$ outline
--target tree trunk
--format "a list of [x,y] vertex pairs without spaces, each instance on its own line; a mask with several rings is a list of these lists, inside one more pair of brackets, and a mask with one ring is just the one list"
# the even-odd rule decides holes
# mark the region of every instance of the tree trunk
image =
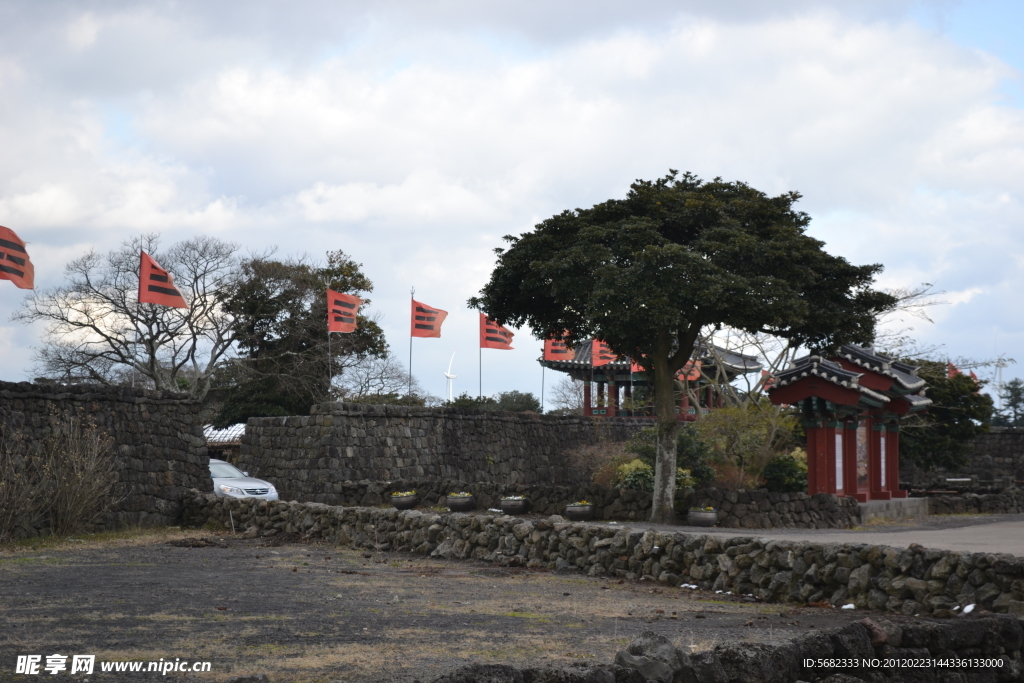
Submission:
[[657,430],[657,443],[654,488],[650,521],[655,523],[670,524],[675,522],[674,499],[676,484],[676,468],[677,442],[680,426],[675,410],[674,389],[674,379],[667,353],[654,358],[654,401]]

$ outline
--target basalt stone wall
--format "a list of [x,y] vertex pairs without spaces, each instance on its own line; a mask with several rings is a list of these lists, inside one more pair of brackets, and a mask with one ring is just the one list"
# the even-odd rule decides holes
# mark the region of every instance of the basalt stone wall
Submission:
[[346,481],[384,481],[418,478],[463,480],[469,482],[501,482],[509,484],[546,484],[569,485],[582,480],[567,454],[573,449],[605,440],[622,442],[647,424],[637,420],[486,412],[481,410],[330,403],[314,406],[311,416],[249,419],[239,455],[239,468],[273,482],[285,498],[338,503]]
[[954,495],[929,496],[929,514],[996,514],[1019,513],[1024,511],[1024,492],[1015,487],[1004,490],[1000,493],[982,494],[969,493]]
[[118,477],[115,489],[121,499],[99,524],[100,528],[134,524],[175,524],[180,516],[185,492],[190,489],[212,490],[198,404],[179,394],[94,385],[70,385],[0,382],[0,425],[6,430],[20,430],[31,439],[45,438],[60,421],[72,418],[94,424],[110,436],[114,444],[115,467]]
[[[601,486],[591,483],[572,486],[512,484],[450,480],[409,479],[386,482],[342,482],[333,494],[322,494],[304,502],[317,502],[345,506],[370,506],[389,504],[392,492],[416,491],[419,496],[419,507],[426,509],[445,505],[444,498],[450,492],[461,491],[473,493],[477,509],[499,508],[502,496],[522,495],[531,502],[530,512],[544,515],[561,514],[567,504],[584,500],[594,504],[596,518],[611,520],[643,520],[649,518],[652,500],[650,492]],[[678,491],[674,507],[683,516],[690,507],[718,509],[718,526],[728,528],[850,528],[860,523],[859,508],[855,499],[837,497],[831,494],[779,493],[757,490],[721,491],[713,488],[695,491]]]
[[558,515],[537,521],[497,515],[439,513],[363,507],[334,507],[316,503],[274,502],[218,498],[192,491],[186,501],[185,523],[230,528],[232,522],[248,537],[292,534],[349,547],[413,552],[454,559],[475,559],[499,564],[580,571],[592,576],[611,575],[633,580],[646,577],[677,586],[684,584],[777,602],[848,604],[909,615],[953,616],[970,603],[993,612],[1024,614],[1024,559],[1004,554],[965,553],[919,547],[898,548],[876,545],[780,541],[754,537],[729,538],[684,533],[640,532],[628,528],[566,522]]
[[[915,466],[909,459],[901,459],[901,488],[936,489],[978,492],[997,492],[1014,485],[1014,481],[1024,481],[1024,429],[992,427],[990,432],[978,436],[974,441],[973,448],[969,462],[962,468],[955,470],[938,469],[927,471]],[[970,482],[948,482],[947,479],[970,479]]]
[[617,654],[613,665],[593,665],[572,669],[531,668],[519,669],[502,665],[470,665],[436,679],[432,683],[491,683],[502,681],[581,683],[643,683],[654,680],[693,683],[791,683],[819,681],[826,683],[889,683],[924,682],[989,683],[1020,680],[1022,665],[1021,655],[1024,633],[1018,618],[988,615],[941,623],[866,618],[839,628],[815,631],[789,642],[777,644],[735,643],[696,653],[675,646],[665,638],[653,632],[643,632]]

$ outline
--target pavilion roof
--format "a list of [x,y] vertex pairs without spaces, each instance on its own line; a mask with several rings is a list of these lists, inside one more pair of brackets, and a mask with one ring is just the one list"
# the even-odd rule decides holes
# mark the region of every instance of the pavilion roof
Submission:
[[899,386],[899,393],[905,393],[917,391],[925,387],[925,380],[917,376],[917,367],[894,360],[890,357],[876,352],[869,346],[861,346],[853,344],[847,344],[842,346],[839,353],[840,357],[858,366],[890,378]]
[[859,380],[862,374],[845,369],[838,362],[826,359],[817,355],[810,355],[794,360],[790,368],[779,373],[773,379],[772,390],[784,387],[807,377],[815,377],[843,388],[858,391],[868,402],[883,405],[889,403],[890,398],[884,394],[860,385]]
[[[759,371],[763,367],[756,357],[724,349],[714,345],[699,345],[695,350],[694,357],[700,361],[705,368],[716,367],[719,363],[725,372],[731,376]],[[586,341],[575,347],[575,357],[571,360],[545,361],[541,358],[539,362],[546,367],[567,372],[585,370],[589,372],[592,360],[592,341]],[[619,360],[595,368],[596,371],[612,374],[629,373],[632,364],[630,360]]]

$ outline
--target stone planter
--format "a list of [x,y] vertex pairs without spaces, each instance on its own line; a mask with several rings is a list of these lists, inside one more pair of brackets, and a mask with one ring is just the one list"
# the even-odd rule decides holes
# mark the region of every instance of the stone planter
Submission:
[[714,527],[717,523],[717,511],[689,510],[687,518],[687,526]]
[[592,518],[594,513],[594,509],[592,504],[581,505],[575,504],[566,505],[565,512],[565,516],[572,521],[586,521]]
[[392,505],[397,509],[402,510],[406,510],[414,508],[418,504],[419,499],[417,494],[400,496],[392,495],[391,498]]
[[451,512],[465,512],[473,510],[475,507],[475,501],[473,496],[446,496],[446,504]]
[[510,499],[502,498],[499,506],[503,513],[507,515],[518,515],[525,514],[529,509],[530,505],[528,499]]

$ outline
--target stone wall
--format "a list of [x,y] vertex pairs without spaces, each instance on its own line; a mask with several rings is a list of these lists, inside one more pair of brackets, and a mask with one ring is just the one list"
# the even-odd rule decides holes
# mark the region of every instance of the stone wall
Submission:
[[568,523],[556,516],[540,520],[480,514],[442,514],[390,509],[333,507],[322,504],[221,499],[191,491],[186,503],[185,523],[230,528],[231,521],[249,537],[289,534],[350,547],[413,552],[448,558],[470,558],[505,565],[577,570],[592,576],[611,575],[633,580],[646,577],[677,586],[685,584],[755,597],[763,601],[811,603],[826,601],[836,606],[848,604],[909,615],[953,616],[966,605],[976,604],[990,611],[1024,614],[1024,559],[1004,554],[967,553],[923,548],[915,544],[905,549],[874,545],[779,541],[755,537],[728,538],[682,533],[642,532],[623,527]]
[[1024,492],[1015,487],[1004,490],[1000,493],[984,494],[969,493],[954,495],[928,496],[929,514],[1015,514],[1024,511]]
[[113,439],[118,480],[116,489],[123,498],[101,522],[100,527],[112,527],[129,524],[157,525],[177,523],[185,493],[188,489],[212,490],[198,404],[187,399],[183,395],[96,385],[63,385],[0,382],[0,425],[5,429],[23,430],[32,438],[41,438],[51,433],[52,427],[67,418],[82,419],[99,427]]
[[[502,496],[521,495],[531,502],[531,513],[544,515],[561,514],[569,503],[585,500],[595,505],[595,518],[610,520],[644,520],[650,517],[652,497],[650,492],[602,486],[592,483],[569,486],[547,485],[508,485],[489,482],[469,482],[454,480],[407,479],[387,482],[342,482],[331,495],[322,494],[300,502],[316,502],[345,506],[365,506],[388,505],[393,492],[417,491],[419,498],[419,508],[445,507],[444,497],[450,492],[463,491],[472,493],[478,509],[498,508]],[[713,507],[719,511],[718,526],[726,528],[849,528],[860,524],[860,511],[856,500],[828,494],[777,493],[760,490],[723,491],[715,489],[676,492],[675,508],[682,518],[690,507]]]
[[[616,655],[614,665],[590,664],[586,669],[516,668],[503,665],[470,665],[436,679],[432,683],[560,682],[565,683],[643,683],[650,681],[683,681],[690,683],[794,683],[814,681],[829,683],[904,683],[908,681],[974,683],[1020,680],[1022,668],[1021,654],[1024,632],[1018,618],[988,615],[941,623],[923,621],[905,622],[866,618],[842,627],[811,632],[790,642],[771,644],[743,642],[717,646],[710,650],[692,652],[684,645],[678,648],[666,638],[650,631],[642,633]],[[932,666],[933,659],[943,662]]]
[[[934,489],[979,492],[996,492],[1014,485],[1014,481],[1024,481],[1024,429],[992,427],[990,432],[979,436],[975,439],[971,456],[967,465],[955,471],[940,469],[929,471],[921,469],[908,459],[901,459],[901,488]],[[951,479],[970,479],[970,482],[947,482]]]
[[415,478],[444,479],[512,484],[574,484],[583,478],[566,454],[573,449],[603,440],[623,441],[648,423],[636,420],[486,412],[481,410],[330,403],[314,406],[311,416],[249,419],[241,447],[238,467],[275,484],[284,498],[339,503],[345,481],[384,481]]

